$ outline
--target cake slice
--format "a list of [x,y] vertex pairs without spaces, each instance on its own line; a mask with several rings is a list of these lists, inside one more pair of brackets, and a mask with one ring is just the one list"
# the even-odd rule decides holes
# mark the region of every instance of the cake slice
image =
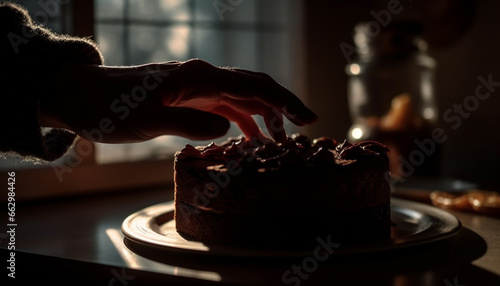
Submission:
[[390,193],[387,148],[378,142],[370,141],[353,144],[344,141],[341,145],[329,138],[320,138],[311,142],[307,136],[295,134],[282,143],[269,142],[262,145],[254,144],[242,137],[232,138],[221,144],[195,147],[187,145],[175,155],[175,220],[177,231],[186,237],[209,244],[240,245],[290,245],[314,243],[317,237],[330,235],[333,240],[339,242],[368,242],[390,238]]

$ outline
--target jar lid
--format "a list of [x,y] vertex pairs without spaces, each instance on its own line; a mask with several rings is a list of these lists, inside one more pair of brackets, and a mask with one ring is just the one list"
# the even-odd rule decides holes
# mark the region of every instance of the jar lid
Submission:
[[403,22],[389,23],[386,27],[382,27],[378,22],[372,21],[357,24],[354,29],[354,42],[357,48],[357,52],[361,58],[382,57],[398,57],[407,56],[415,52],[423,52],[427,50],[427,44],[421,35],[422,31],[422,24],[414,22]]

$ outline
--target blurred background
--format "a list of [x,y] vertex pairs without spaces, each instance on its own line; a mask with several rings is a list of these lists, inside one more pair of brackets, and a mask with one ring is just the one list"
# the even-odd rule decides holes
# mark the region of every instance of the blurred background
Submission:
[[[419,23],[421,29],[419,35],[426,43],[426,53],[435,60],[432,95],[436,103],[435,128],[441,128],[448,138],[438,145],[441,150],[437,175],[470,181],[485,189],[498,190],[500,180],[494,175],[495,163],[500,161],[500,152],[497,148],[500,98],[500,88],[492,85],[491,96],[484,100],[478,100],[473,109],[464,115],[456,112],[456,104],[464,105],[466,98],[475,94],[479,76],[500,83],[500,37],[498,33],[500,22],[496,14],[500,7],[500,2],[492,0],[462,1],[443,0],[437,1],[381,1],[219,0],[166,0],[14,1],[26,7],[36,21],[59,33],[91,37],[97,42],[104,55],[106,65],[133,65],[151,62],[199,58],[220,66],[230,66],[265,72],[294,92],[321,118],[312,126],[298,128],[287,122],[285,127],[288,133],[300,132],[313,137],[327,136],[342,140],[347,137],[353,122],[349,107],[348,94],[349,77],[345,67],[355,59],[354,27],[361,22],[374,22],[383,30],[386,25],[402,22]],[[175,136],[164,136],[144,143],[119,145],[95,144],[92,154],[70,154],[54,163],[37,165],[14,158],[2,160],[0,167],[3,171],[17,170],[26,176],[26,199],[84,193],[91,189],[95,192],[128,188],[137,188],[149,184],[171,184],[173,154],[187,143],[202,145],[210,142],[192,142]],[[449,110],[460,119],[459,127],[442,116]],[[228,136],[236,136],[241,133],[233,126],[227,135],[213,140],[220,143]]]
[[330,134],[336,138],[344,138],[351,124],[347,100],[347,84],[348,78],[345,72],[346,57],[338,46],[343,42],[354,46],[352,28],[361,21],[373,21],[375,17],[369,12],[387,9],[389,4],[398,3],[401,11],[398,15],[392,14],[392,21],[417,21],[423,24],[423,35],[428,44],[428,54],[436,60],[435,77],[435,97],[438,110],[437,125],[443,129],[449,138],[441,144],[442,149],[440,175],[477,182],[480,187],[498,191],[500,181],[495,173],[495,164],[500,160],[498,124],[500,124],[500,90],[495,90],[487,100],[479,101],[477,108],[461,121],[461,125],[455,129],[451,128],[454,122],[446,122],[443,118],[444,112],[457,104],[464,104],[464,99],[475,93],[479,76],[487,77],[490,73],[494,81],[500,81],[500,36],[498,31],[500,20],[495,13],[500,7],[500,2],[491,0],[467,1],[441,1],[337,1],[307,1],[305,9],[305,35],[307,67],[305,73],[309,103],[313,110],[319,114],[321,122],[311,128],[311,136]]

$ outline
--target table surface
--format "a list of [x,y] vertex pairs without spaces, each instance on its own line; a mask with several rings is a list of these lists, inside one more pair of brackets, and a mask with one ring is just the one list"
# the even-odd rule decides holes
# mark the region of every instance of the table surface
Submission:
[[[452,212],[461,222],[463,227],[458,233],[447,239],[418,246],[375,253],[331,256],[326,261],[313,261],[311,257],[276,258],[272,259],[204,256],[172,253],[158,255],[155,250],[140,251],[126,245],[121,229],[122,222],[129,215],[144,208],[173,199],[172,187],[163,187],[124,192],[38,202],[18,203],[16,210],[16,225],[15,237],[16,255],[15,268],[17,281],[34,277],[40,281],[61,281],[74,284],[86,280],[93,280],[94,285],[149,285],[170,283],[176,285],[348,285],[406,285],[500,285],[500,219],[470,213]],[[2,235],[0,246],[3,260],[9,259],[8,238]]]

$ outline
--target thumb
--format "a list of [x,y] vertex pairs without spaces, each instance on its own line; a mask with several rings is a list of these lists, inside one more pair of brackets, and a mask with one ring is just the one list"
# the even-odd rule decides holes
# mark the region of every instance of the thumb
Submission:
[[161,106],[151,106],[150,108],[142,110],[142,116],[136,114],[141,118],[136,118],[135,127],[141,133],[151,138],[157,137],[163,135],[175,135],[194,140],[205,140],[220,137],[227,133],[229,126],[229,121],[224,117],[211,113],[189,108]]

